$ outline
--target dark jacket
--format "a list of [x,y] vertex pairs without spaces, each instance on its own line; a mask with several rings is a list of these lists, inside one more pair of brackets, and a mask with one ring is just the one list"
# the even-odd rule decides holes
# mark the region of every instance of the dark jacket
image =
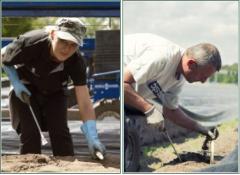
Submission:
[[54,62],[50,55],[51,43],[48,33],[43,30],[34,30],[21,35],[10,44],[8,45],[2,61],[4,65],[12,66],[15,65],[20,78],[26,84],[30,84],[34,87],[40,92],[50,94],[60,90],[68,85],[67,83],[69,76],[72,80],[74,85],[86,85],[86,66],[84,61],[81,55],[79,50],[70,57],[65,62],[61,63]]

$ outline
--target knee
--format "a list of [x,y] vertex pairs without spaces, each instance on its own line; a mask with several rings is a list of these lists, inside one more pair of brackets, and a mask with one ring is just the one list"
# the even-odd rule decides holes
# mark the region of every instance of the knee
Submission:
[[36,129],[34,130],[26,132],[23,131],[22,130],[20,135],[22,142],[32,142],[37,144],[39,142],[40,144],[40,139],[41,139],[39,131]]

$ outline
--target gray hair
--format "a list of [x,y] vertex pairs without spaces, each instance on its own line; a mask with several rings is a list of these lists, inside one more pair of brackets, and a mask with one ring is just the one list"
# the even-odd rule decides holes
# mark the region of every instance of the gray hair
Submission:
[[199,44],[198,44],[189,48],[185,51],[185,55],[188,56],[192,56],[196,61],[198,65],[203,66],[209,64],[210,64],[215,67],[218,72],[221,68],[221,58],[220,54],[218,50],[214,45],[207,43],[201,43]]

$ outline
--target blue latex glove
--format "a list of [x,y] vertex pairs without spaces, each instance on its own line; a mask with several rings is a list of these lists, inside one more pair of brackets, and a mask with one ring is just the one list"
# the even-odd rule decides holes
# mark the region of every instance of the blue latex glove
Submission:
[[94,159],[95,159],[99,158],[96,155],[96,151],[98,151],[102,153],[102,155],[105,155],[106,150],[104,145],[99,141],[97,132],[96,127],[96,121],[94,120],[87,120],[81,127],[82,132],[83,132],[88,143],[89,151],[91,155]]
[[28,99],[26,98],[27,96],[30,97],[31,95],[31,93],[24,85],[20,80],[17,73],[16,69],[12,66],[8,66],[4,65],[3,68],[3,69],[7,74],[12,85],[13,85],[16,96],[23,102],[25,103],[29,103],[29,97]]

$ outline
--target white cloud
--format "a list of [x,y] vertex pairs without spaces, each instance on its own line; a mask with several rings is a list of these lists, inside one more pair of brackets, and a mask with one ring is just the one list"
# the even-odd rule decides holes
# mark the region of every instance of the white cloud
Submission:
[[154,33],[160,35],[169,39],[184,47],[186,47],[199,42],[210,42],[216,45],[219,49],[221,53],[223,61],[223,64],[231,64],[238,61],[238,1],[163,1],[123,1],[123,29],[124,33],[140,33],[138,32]]
[[213,34],[217,36],[223,36],[227,34],[229,35],[229,34],[231,35],[238,32],[237,29],[238,29],[237,25],[231,24],[233,25],[229,25],[220,24],[216,25],[214,29],[212,31]]

